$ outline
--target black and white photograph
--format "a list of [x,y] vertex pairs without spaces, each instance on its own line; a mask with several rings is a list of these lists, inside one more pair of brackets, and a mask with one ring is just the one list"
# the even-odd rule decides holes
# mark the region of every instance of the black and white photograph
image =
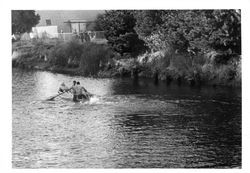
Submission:
[[8,38],[11,43],[10,53],[11,107],[10,123],[11,153],[9,153],[11,169],[45,169],[49,168],[84,169],[130,169],[134,168],[141,169],[155,168],[168,169],[174,168],[183,169],[187,168],[224,169],[242,169],[243,142],[242,127],[242,65],[245,58],[242,54],[242,17],[245,11],[240,8],[192,8],[186,9],[170,8],[165,4],[164,8],[148,9],[133,8],[129,9],[110,8],[82,9],[80,5],[75,9],[56,8],[52,9],[28,8],[17,8],[9,9],[11,34]]

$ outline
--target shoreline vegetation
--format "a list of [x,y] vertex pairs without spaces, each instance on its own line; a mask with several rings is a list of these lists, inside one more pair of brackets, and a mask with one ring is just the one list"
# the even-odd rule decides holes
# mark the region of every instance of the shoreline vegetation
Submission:
[[180,84],[187,83],[192,86],[210,85],[215,86],[220,85],[224,86],[241,87],[241,47],[240,14],[234,10],[140,10],[136,11],[130,10],[110,10],[97,17],[95,29],[104,31],[109,44],[98,44],[90,42],[82,42],[75,38],[70,41],[66,42],[56,39],[50,39],[46,38],[27,40],[21,40],[12,42],[12,66],[27,69],[35,69],[67,74],[105,78],[115,77],[150,78],[156,82],[162,80],[169,84],[173,82]]
[[88,77],[108,78],[129,77],[134,79],[141,78],[150,78],[156,82],[159,80],[165,81],[168,85],[172,82],[180,84],[184,83],[192,86],[209,85],[215,86],[219,85],[224,86],[241,87],[241,62],[237,59],[232,59],[229,63],[215,66],[213,57],[218,54],[213,52],[205,57],[193,57],[177,54],[172,55],[165,52],[145,53],[135,58],[124,58],[114,52],[106,45],[99,45],[95,43],[82,43],[77,40],[73,40],[67,43],[56,40],[49,40],[44,40],[22,41],[14,42],[12,46],[12,66],[25,69],[30,69],[55,72],[58,73],[83,76]]

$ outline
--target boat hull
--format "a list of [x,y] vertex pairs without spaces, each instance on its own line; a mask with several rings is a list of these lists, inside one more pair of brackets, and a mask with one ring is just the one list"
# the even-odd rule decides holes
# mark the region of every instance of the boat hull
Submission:
[[[73,97],[72,94],[65,93],[65,94],[60,96],[61,99],[69,101],[73,101]],[[85,102],[89,100],[90,99],[84,99],[86,98],[82,99],[76,99],[78,100],[73,102]]]

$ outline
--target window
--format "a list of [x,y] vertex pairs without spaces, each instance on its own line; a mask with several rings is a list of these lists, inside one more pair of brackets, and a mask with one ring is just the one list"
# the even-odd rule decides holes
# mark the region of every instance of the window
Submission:
[[49,26],[51,25],[51,19],[46,19],[46,25]]

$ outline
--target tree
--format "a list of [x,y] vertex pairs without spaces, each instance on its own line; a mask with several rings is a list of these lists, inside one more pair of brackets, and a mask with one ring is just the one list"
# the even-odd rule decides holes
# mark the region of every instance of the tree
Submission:
[[216,50],[226,51],[230,50],[233,54],[241,54],[241,18],[240,13],[239,13],[235,10],[214,10],[212,14],[214,15],[207,16],[208,20],[208,24],[212,25],[213,26],[209,41],[209,46]]
[[39,23],[40,17],[37,13],[36,15],[34,10],[12,10],[12,34],[17,34],[21,33],[30,32],[32,28],[33,27],[37,24]]
[[135,28],[139,37],[143,39],[151,49],[161,50],[162,49],[167,49],[184,53],[187,53],[191,51],[195,53],[205,53],[212,50],[219,51],[230,52],[233,54],[241,54],[241,33],[240,14],[235,10],[167,10],[161,11],[140,11],[135,15],[137,20]]
[[134,29],[136,23],[136,19],[134,17],[134,11],[132,10],[113,10],[109,11],[106,11],[105,14],[99,15],[96,20],[96,30],[101,30],[105,32],[105,36],[108,41],[108,43],[113,49],[115,51],[121,54],[121,55],[128,54],[129,54],[134,57],[146,50],[145,42],[139,38],[135,30]]
[[136,19],[136,24],[135,29],[137,33],[139,33],[140,36],[145,37],[149,36],[151,33],[157,30],[157,26],[162,24],[163,22],[161,18],[162,14],[163,12],[164,14],[164,10],[139,10],[134,12],[134,15]]

